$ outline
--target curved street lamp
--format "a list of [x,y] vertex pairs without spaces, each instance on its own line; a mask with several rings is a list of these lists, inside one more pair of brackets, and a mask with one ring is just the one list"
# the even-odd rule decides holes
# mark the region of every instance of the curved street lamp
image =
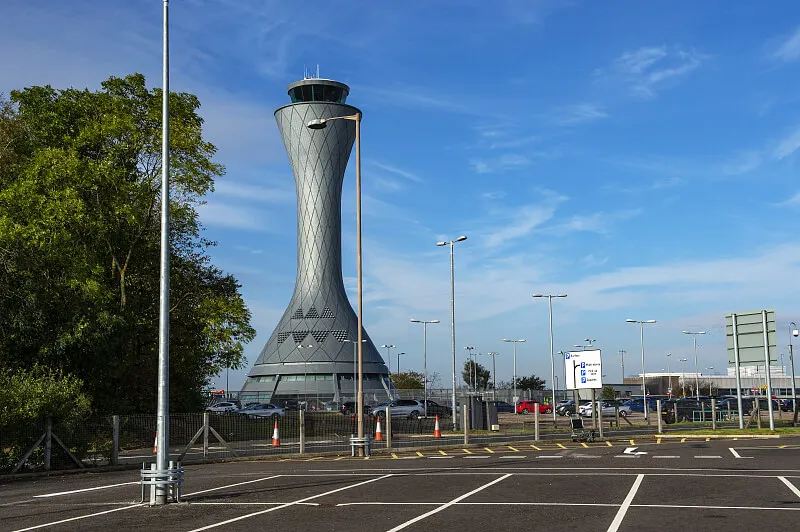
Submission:
[[450,285],[451,319],[451,337],[452,359],[452,387],[451,402],[453,431],[457,430],[457,416],[456,393],[456,346],[455,323],[454,282],[454,244],[466,240],[467,236],[463,235],[451,241],[441,241],[436,243],[437,246],[450,246]]
[[550,354],[551,362],[551,377],[552,399],[552,408],[553,420],[554,426],[557,422],[555,407],[556,402],[555,391],[555,380],[554,357],[553,336],[552,313],[552,298],[566,298],[568,294],[547,295],[535,293],[531,297],[538,298],[542,298],[546,297],[548,299],[549,319]]
[[656,320],[642,320],[626,319],[626,323],[638,323],[640,327],[641,356],[642,360],[642,382],[643,404],[643,408],[645,416],[645,420],[649,423],[648,408],[646,394],[645,373],[645,356],[643,338],[643,324],[649,324],[656,323]]
[[[427,417],[427,388],[428,384],[427,373],[426,354],[427,338],[427,324],[433,324],[440,323],[440,320],[429,320],[429,321],[414,319],[410,319],[410,323],[419,323],[423,325],[423,363],[424,385],[424,416]],[[399,358],[398,363],[399,365]]]
[[707,333],[704,331],[699,331],[695,332],[687,331],[682,331],[683,335],[684,334],[692,335],[693,339],[694,356],[695,374],[695,381],[696,397],[699,401],[699,386],[698,373],[697,350],[697,342],[696,344],[697,335],[704,335]]
[[516,364],[517,356],[517,343],[523,343],[527,341],[524,339],[503,339],[503,342],[512,343],[514,347],[513,360],[513,399],[515,406],[514,412],[516,415],[516,403],[518,399],[517,396],[517,368]]

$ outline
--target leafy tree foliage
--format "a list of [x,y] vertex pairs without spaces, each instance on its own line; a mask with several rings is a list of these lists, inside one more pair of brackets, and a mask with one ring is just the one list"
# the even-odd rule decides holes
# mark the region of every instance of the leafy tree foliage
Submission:
[[602,399],[615,399],[617,395],[615,389],[611,386],[604,386],[601,392],[600,397]]
[[535,375],[532,375],[528,377],[517,377],[517,388],[524,390],[530,389],[531,390],[545,390],[546,386],[545,380]]
[[[0,101],[0,366],[14,372],[40,365],[81,380],[99,412],[129,413],[155,410],[156,397],[158,338],[161,135],[161,90],[146,88],[144,75],[136,74],[122,78],[110,77],[99,91],[34,87],[12,92],[10,101]],[[190,94],[173,92],[170,96],[171,263],[170,364],[172,409],[178,411],[199,408],[202,388],[223,367],[241,368],[243,345],[255,336],[236,279],[213,266],[206,250],[215,244],[202,237],[196,208],[225,169],[212,160],[216,147],[203,140],[198,98]]]
[[24,369],[13,372],[6,370],[0,371],[0,388],[4,393],[4,399],[0,404],[0,427],[21,424],[50,417],[55,422],[76,419],[88,414],[90,410],[90,398],[82,391],[83,385],[82,381],[70,375],[63,375],[60,371],[35,365],[30,369]]
[[490,371],[479,363],[470,360],[465,362],[462,372],[462,377],[469,387],[474,390],[485,390],[489,389],[490,381]]
[[422,373],[414,371],[409,371],[407,372],[391,374],[390,378],[395,388],[400,390],[407,389],[424,389],[424,376]]

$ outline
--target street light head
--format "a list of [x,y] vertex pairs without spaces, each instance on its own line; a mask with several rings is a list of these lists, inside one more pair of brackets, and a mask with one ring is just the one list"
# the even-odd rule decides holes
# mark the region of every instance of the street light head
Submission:
[[421,320],[417,319],[410,319],[409,321],[413,323],[421,323]]
[[[658,321],[656,320],[653,319],[649,320],[645,320],[644,323],[655,323]],[[705,334],[704,331],[703,333],[699,333],[701,334]]]
[[524,342],[522,343],[526,342],[526,339],[518,339],[517,342]]
[[626,319],[625,321],[629,323],[637,323],[637,320],[631,319]]
[[316,129],[321,129],[325,128],[327,124],[327,120],[318,118],[312,120],[308,122],[307,126],[308,128],[318,130]]
[[514,340],[506,339],[505,338],[501,341],[506,342],[511,342]]
[[533,296],[532,297],[538,298],[543,297],[544,297],[543,294],[535,293],[531,295]]
[[448,245],[448,243],[443,241],[441,241],[436,243],[437,246],[444,246]]
[[440,320],[436,319],[437,320],[432,320],[428,323],[440,323]]
[[567,297],[567,294],[559,294],[554,297],[564,298]]
[[800,335],[800,331],[798,329],[794,329],[793,331],[792,329],[792,336],[797,337]]
[[459,242],[463,241],[467,239],[467,236],[465,235],[461,235],[463,236],[459,236],[455,241],[455,242]]

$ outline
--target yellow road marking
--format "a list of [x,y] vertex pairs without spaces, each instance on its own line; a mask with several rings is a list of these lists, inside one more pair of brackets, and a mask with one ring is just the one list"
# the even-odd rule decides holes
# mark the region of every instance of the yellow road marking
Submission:
[[563,449],[567,449],[567,447],[566,447],[562,444],[561,443],[557,443],[557,446]]
[[467,454],[474,454],[471,451],[465,448],[465,449],[462,450]]
[[336,461],[342,460],[348,457],[343,457],[345,456],[341,457],[335,458],[335,462]]
[[631,445],[635,445],[635,443],[633,439],[631,439],[629,440]]
[[397,454],[395,453],[391,453],[391,457],[392,455],[393,459],[397,459],[399,458]]
[[738,439],[739,438],[735,437],[734,436],[733,441],[737,441]]
[[612,446],[611,442],[607,440],[606,442],[607,446]]
[[520,451],[516,448],[512,446],[508,446],[509,449],[515,452],[519,452]]
[[686,441],[686,438],[685,437],[681,439],[680,442],[682,443]]
[[447,455],[443,450],[439,450],[439,453],[442,455],[447,456]]
[[493,452],[490,448],[486,447],[484,449],[489,453],[494,454],[494,450]]
[[710,441],[710,438],[708,437],[704,440],[706,441]]
[[536,445],[530,444],[530,448],[531,447],[536,450],[539,451],[541,451],[541,448],[537,447]]
[[662,443],[662,439],[663,438],[659,437],[657,438],[657,442],[655,443],[660,444]]
[[369,460],[370,458],[369,456],[365,456],[364,459],[365,460]]
[[419,451],[417,451],[416,454],[420,457],[424,457],[423,453]]
[[582,442],[581,441],[581,445],[585,448],[589,448],[589,447],[586,443]]
[[785,445],[782,445],[778,446],[778,448],[782,449],[788,447]]

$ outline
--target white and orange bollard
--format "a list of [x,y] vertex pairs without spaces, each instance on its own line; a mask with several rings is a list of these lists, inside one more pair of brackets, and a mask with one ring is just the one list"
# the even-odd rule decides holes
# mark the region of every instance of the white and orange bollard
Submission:
[[383,441],[382,429],[381,424],[381,418],[379,415],[377,418],[377,422],[374,441]]
[[276,418],[274,425],[273,435],[272,440],[272,447],[276,447],[280,446],[280,441],[278,424],[278,420]]
[[441,432],[439,422],[439,417],[440,416],[436,415],[434,431],[434,438],[441,438]]

